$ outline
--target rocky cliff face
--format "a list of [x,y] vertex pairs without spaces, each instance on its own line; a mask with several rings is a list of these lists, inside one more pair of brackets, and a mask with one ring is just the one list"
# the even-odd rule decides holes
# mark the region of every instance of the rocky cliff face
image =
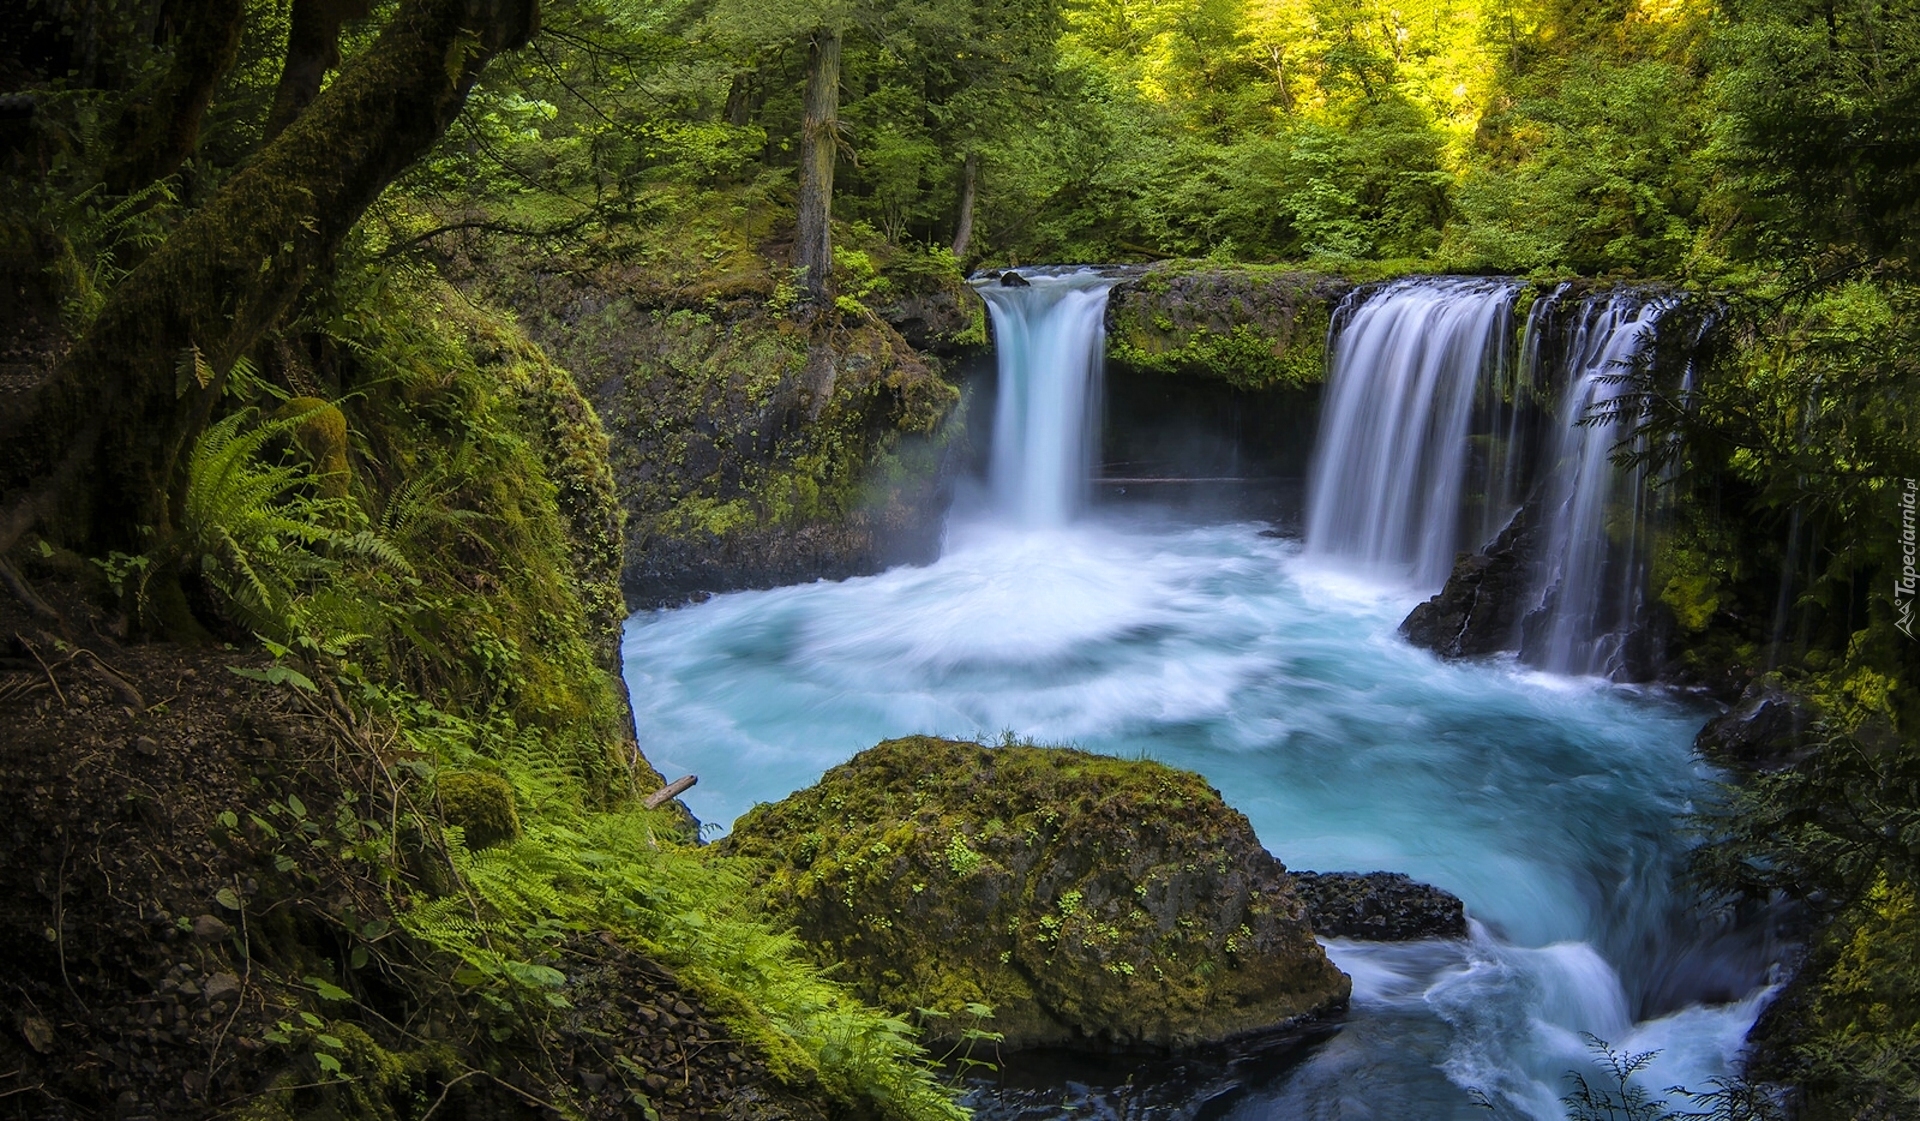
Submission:
[[844,961],[863,996],[902,1013],[931,1008],[930,1037],[958,1041],[970,1026],[1004,1034],[1007,1049],[1057,1044],[1092,1049],[1177,1049],[1275,1031],[1344,1007],[1350,985],[1319,948],[1285,867],[1261,847],[1247,821],[1196,775],[1149,762],[1123,761],[1070,750],[980,744],[916,737],[883,743],[830,772],[816,786],[742,817],[723,847],[757,861],[766,902],[828,960]]
[[491,260],[460,262],[462,282],[518,312],[523,328],[576,377],[606,427],[617,488],[627,514],[622,587],[631,606],[669,605],[703,593],[858,574],[934,555],[944,503],[942,464],[959,392],[946,378],[942,359],[915,348],[962,346],[981,331],[979,302],[953,277],[902,276],[900,284],[876,285],[871,307],[800,308],[771,265],[666,282],[648,270],[620,262]]

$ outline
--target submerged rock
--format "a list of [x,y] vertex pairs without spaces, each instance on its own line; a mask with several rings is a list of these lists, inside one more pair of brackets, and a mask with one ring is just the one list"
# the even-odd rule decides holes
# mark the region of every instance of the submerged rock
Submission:
[[1148,761],[1126,761],[1077,751],[911,737],[882,743],[829,772],[815,786],[743,816],[722,848],[757,861],[764,899],[824,959],[844,962],[862,997],[896,1011],[931,1010],[926,1033],[936,1044],[960,1040],[971,1027],[1004,1033],[1003,1047],[1065,1046],[1093,1050],[1173,1050],[1286,1032],[1307,1019],[1344,1008],[1351,982],[1323,955],[1284,866],[1261,847],[1249,823],[1198,776]]
[[1404,941],[1431,938],[1458,938],[1468,934],[1463,902],[1452,894],[1399,873],[1382,872],[1362,873],[1344,872],[1322,873],[1292,872],[1295,893],[1303,902],[1314,930],[1321,936],[1350,938],[1373,941]]
[[998,283],[1004,287],[1031,287],[1030,282],[1019,273],[1009,270],[999,276]]
[[1785,769],[1804,759],[1809,750],[1808,733],[1814,715],[1803,700],[1765,680],[1749,686],[1735,705],[1703,726],[1695,738],[1694,747],[1703,757],[1722,765],[1762,771]]

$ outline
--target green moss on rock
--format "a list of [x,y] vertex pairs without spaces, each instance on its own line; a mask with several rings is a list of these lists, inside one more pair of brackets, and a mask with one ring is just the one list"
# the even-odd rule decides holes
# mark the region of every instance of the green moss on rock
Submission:
[[[748,247],[760,239],[689,214],[687,230],[708,230],[679,249],[616,254],[610,247],[561,259],[526,260],[504,246],[499,256],[472,263],[460,282],[486,302],[516,308],[521,328],[577,380],[609,436],[614,490],[626,512],[624,592],[634,606],[678,603],[691,594],[859,573],[929,557],[937,549],[940,505],[938,464],[960,396],[937,360],[915,346],[951,348],[972,337],[981,309],[948,256],[844,240],[842,287],[853,311],[803,309],[786,269]],[[753,285],[721,283],[723,273],[758,276]],[[732,246],[710,264],[694,248]]]
[[320,495],[327,498],[343,498],[349,493],[351,478],[349,463],[347,421],[339,408],[322,399],[302,396],[289,399],[273,414],[275,419],[294,419],[293,442],[319,481]]
[[968,1004],[989,1004],[1008,1048],[1047,1045],[1175,1049],[1251,1034],[1343,1007],[1351,986],[1317,945],[1284,867],[1260,846],[1244,816],[1229,808],[1199,776],[1147,761],[1126,761],[1077,751],[911,737],[880,744],[830,772],[815,786],[743,816],[723,846],[761,866],[763,898],[827,961],[845,961],[863,997],[900,1012],[931,1010],[926,1032],[936,1041],[957,1037],[973,1023]]
[[1326,338],[1332,310],[1354,285],[1342,278],[1256,266],[1222,266],[1191,270],[1164,267],[1122,283],[1113,290],[1107,311],[1108,357],[1122,366],[1162,375],[1212,378],[1248,391],[1314,385],[1324,378]]
[[519,836],[521,829],[512,786],[502,777],[481,772],[451,771],[438,775],[437,787],[442,813],[447,823],[462,828],[469,849],[478,850]]

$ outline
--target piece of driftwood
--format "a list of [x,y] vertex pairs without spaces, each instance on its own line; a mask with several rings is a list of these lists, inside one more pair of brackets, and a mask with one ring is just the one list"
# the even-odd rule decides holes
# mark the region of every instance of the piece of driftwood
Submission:
[[675,780],[644,799],[643,804],[647,809],[656,809],[693,787],[698,781],[696,775],[687,775]]

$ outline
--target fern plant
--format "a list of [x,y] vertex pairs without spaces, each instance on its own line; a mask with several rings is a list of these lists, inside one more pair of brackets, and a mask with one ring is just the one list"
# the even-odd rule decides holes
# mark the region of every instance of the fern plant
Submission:
[[171,180],[159,180],[116,201],[104,197],[105,186],[97,184],[68,198],[56,198],[43,210],[42,221],[64,236],[74,256],[74,267],[69,279],[73,289],[61,310],[70,331],[80,332],[100,310],[112,288],[132,270],[132,263],[166,238],[175,197]]
[[854,1112],[905,1121],[963,1121],[952,1090],[935,1076],[908,1023],[862,1004],[847,988],[821,975],[791,934],[777,931],[748,906],[745,869],[687,841],[672,815],[629,803],[611,810],[585,810],[581,777],[567,764],[571,754],[549,730],[521,727],[499,716],[483,722],[456,716],[423,702],[388,696],[382,706],[402,716],[402,733],[413,750],[453,768],[490,770],[513,785],[524,830],[520,839],[469,853],[453,829],[454,865],[466,891],[416,900],[400,921],[411,935],[450,954],[460,963],[453,979],[496,1009],[507,1032],[524,1007],[564,1006],[565,976],[537,961],[548,946],[573,933],[606,931],[675,970],[741,1038],[755,1043],[776,1073],[796,1081],[817,1081]]
[[177,546],[187,569],[198,573],[237,622],[258,633],[286,642],[301,637],[299,597],[320,587],[348,562],[404,573],[412,571],[405,557],[387,540],[367,527],[357,505],[349,499],[318,497],[312,468],[294,456],[270,456],[270,447],[289,438],[305,414],[260,421],[256,411],[247,408],[210,425],[197,440],[189,457]]

